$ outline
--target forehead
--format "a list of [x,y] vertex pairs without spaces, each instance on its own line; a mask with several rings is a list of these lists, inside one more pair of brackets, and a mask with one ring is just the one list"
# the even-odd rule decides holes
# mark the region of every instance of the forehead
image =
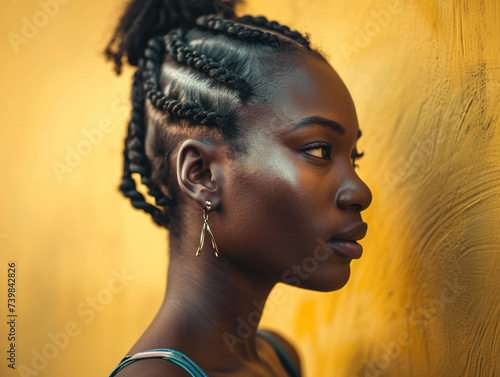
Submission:
[[308,57],[292,63],[285,68],[280,68],[286,71],[277,77],[276,81],[269,89],[268,99],[266,105],[267,115],[275,119],[270,129],[277,133],[283,132],[290,128],[290,125],[296,124],[307,117],[319,117],[335,121],[345,127],[348,133],[358,135],[358,123],[354,105],[351,97],[345,85],[339,76],[328,63],[312,57]]

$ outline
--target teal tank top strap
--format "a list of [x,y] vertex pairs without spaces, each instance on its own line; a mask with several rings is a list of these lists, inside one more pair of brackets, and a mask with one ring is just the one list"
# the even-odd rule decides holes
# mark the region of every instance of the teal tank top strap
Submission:
[[[184,354],[175,350],[165,349],[153,349],[146,351],[137,353],[131,356],[124,357],[116,368],[112,372],[109,377],[114,377],[120,371],[127,366],[141,359],[160,358],[176,364],[181,367],[190,374],[191,377],[209,377],[203,370]],[[300,371],[294,362],[291,356],[278,340],[270,334],[264,331],[258,330],[257,335],[266,340],[275,350],[281,362],[285,369],[291,377],[301,377]]]
[[131,356],[124,357],[119,364],[113,371],[109,377],[113,377],[120,371],[127,366],[141,359],[160,358],[174,363],[178,365],[188,372],[193,377],[208,377],[208,375],[189,358],[180,352],[167,349],[153,349],[146,351],[137,353]]
[[275,350],[281,362],[285,369],[291,377],[301,377],[300,371],[289,353],[276,338],[267,332],[258,330],[257,335],[266,340]]

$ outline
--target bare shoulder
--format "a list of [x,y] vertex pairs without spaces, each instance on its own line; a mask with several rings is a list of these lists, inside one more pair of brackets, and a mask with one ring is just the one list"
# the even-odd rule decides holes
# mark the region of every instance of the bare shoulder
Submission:
[[139,360],[127,366],[117,373],[115,377],[166,377],[164,376],[173,377],[189,377],[190,373],[185,370],[181,367],[169,361],[158,358],[147,359]]
[[285,350],[290,356],[292,360],[299,370],[301,370],[301,366],[299,354],[295,348],[286,338],[279,334],[273,331],[269,330],[264,330],[260,329],[259,332],[268,334],[269,335],[277,341]]

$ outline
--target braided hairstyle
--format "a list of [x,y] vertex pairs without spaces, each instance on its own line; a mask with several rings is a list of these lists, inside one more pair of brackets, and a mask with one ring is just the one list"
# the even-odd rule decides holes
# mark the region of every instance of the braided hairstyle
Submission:
[[[265,88],[273,69],[265,69],[273,64],[282,64],[286,57],[301,54],[311,55],[323,60],[321,54],[311,48],[307,37],[274,21],[269,21],[264,17],[245,16],[237,18],[234,12],[235,1],[224,2],[209,0],[132,0],[128,4],[105,51],[106,57],[114,62],[115,72],[121,74],[123,57],[127,57],[129,64],[137,67],[133,80],[132,93],[132,112],[123,152],[123,173],[120,189],[131,201],[133,206],[150,214],[156,224],[173,230],[177,206],[176,189],[169,164],[170,153],[181,140],[197,132],[216,134],[228,141],[230,145],[236,146],[241,134],[238,129],[238,115],[247,107],[265,100]],[[133,174],[138,174],[142,184],[147,187],[149,195],[155,199],[155,204],[149,203],[137,189]]]

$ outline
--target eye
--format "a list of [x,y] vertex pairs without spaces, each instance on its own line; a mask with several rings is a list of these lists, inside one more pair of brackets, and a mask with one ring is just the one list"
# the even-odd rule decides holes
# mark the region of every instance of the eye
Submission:
[[323,159],[331,161],[331,155],[332,145],[324,142],[315,142],[305,146],[302,150],[308,155],[316,158]]
[[364,156],[364,152],[360,153],[356,151],[358,150],[354,150],[352,155],[351,156],[352,164],[354,168],[357,168],[359,166],[356,164],[356,160],[359,159]]

